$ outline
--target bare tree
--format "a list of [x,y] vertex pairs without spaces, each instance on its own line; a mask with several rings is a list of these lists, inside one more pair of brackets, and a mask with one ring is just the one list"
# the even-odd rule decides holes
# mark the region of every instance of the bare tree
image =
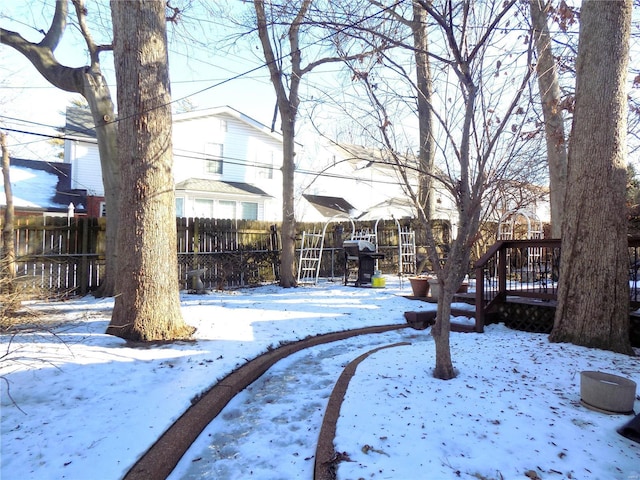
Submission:
[[[440,92],[437,99],[414,93],[416,99],[427,99],[423,108],[428,108],[433,116],[430,135],[435,139],[437,168],[430,169],[410,155],[400,153],[394,136],[394,124],[401,123],[394,110],[409,95],[396,96],[395,101],[383,98],[390,92],[398,91],[398,79],[411,85],[414,92],[420,92],[420,77],[412,75],[406,67],[406,49],[416,58],[415,51],[426,47],[415,41],[410,44],[395,43],[405,49],[405,54],[396,50],[367,66],[353,61],[351,66],[356,83],[364,85],[377,119],[380,139],[403,183],[408,196],[413,200],[420,220],[427,230],[427,245],[431,266],[438,278],[441,287],[436,322],[432,330],[436,345],[434,376],[443,380],[455,377],[449,342],[451,302],[455,293],[468,270],[472,248],[478,236],[480,221],[487,202],[487,195],[513,171],[515,144],[520,141],[522,126],[512,121],[515,112],[524,111],[520,101],[532,74],[530,63],[531,46],[526,43],[517,51],[511,37],[502,36],[503,28],[516,12],[515,0],[501,3],[464,1],[454,2],[436,2],[416,0],[432,23],[428,28],[431,41],[426,52],[432,61],[434,92]],[[441,255],[418,189],[413,188],[416,171],[419,176],[428,176],[454,199],[458,210],[456,235],[445,258]],[[385,83],[381,69],[398,73]],[[413,18],[420,18],[414,7]],[[421,131],[420,148],[425,137]]]
[[584,0],[582,4],[576,75],[576,99],[568,158],[567,189],[562,235],[562,253],[555,324],[549,340],[556,342],[565,342],[633,354],[629,338],[629,297],[626,211],[625,206],[626,182],[626,130],[627,100],[626,85],[632,0],[620,0],[604,2],[596,0]]
[[433,189],[433,178],[435,159],[434,118],[432,105],[433,85],[430,65],[427,14],[425,10],[414,0],[412,4],[413,17],[410,23],[414,44],[414,54],[416,74],[416,89],[419,138],[419,170],[425,174],[420,175],[420,184],[418,194],[418,204],[424,212],[427,220],[431,220],[434,208]]
[[[296,285],[295,264],[295,216],[294,193],[295,146],[296,123],[300,101],[300,83],[305,75],[320,66],[366,56],[368,54],[360,51],[354,55],[349,54],[320,56],[304,65],[302,60],[304,47],[301,36],[301,29],[308,30],[312,24],[324,26],[325,30],[323,34],[327,40],[336,31],[335,23],[328,27],[329,22],[310,19],[312,13],[322,15],[325,10],[322,6],[314,4],[312,9],[312,0],[302,0],[298,3],[269,4],[267,12],[264,0],[254,0],[254,5],[258,35],[276,94],[277,108],[281,118],[281,126],[283,137],[283,196],[282,249],[280,265],[280,286],[291,287]],[[288,43],[288,54],[282,53],[284,38]],[[321,49],[321,45],[315,45],[316,50]]]
[[[399,36],[392,38],[385,37],[384,41],[413,51],[415,74],[415,82],[413,86],[416,98],[416,111],[418,119],[418,169],[421,173],[419,177],[419,186],[416,199],[418,208],[423,211],[426,219],[430,220],[434,212],[433,183],[433,176],[435,161],[434,117],[432,101],[433,93],[433,82],[431,70],[431,62],[429,54],[428,17],[426,10],[415,0],[413,0],[410,14],[394,8],[388,10],[391,18],[410,29],[413,43],[409,45],[403,43],[403,39]],[[370,0],[372,4],[384,9],[383,4],[376,0]],[[383,32],[375,32],[376,36]]]
[[109,216],[106,228],[106,243],[105,272],[98,294],[109,296],[113,295],[115,286],[117,222],[120,198],[119,168],[116,141],[117,128],[115,122],[114,107],[109,89],[101,70],[100,53],[113,49],[111,45],[100,45],[95,43],[87,25],[87,10],[84,0],[72,0],[78,21],[78,26],[87,48],[90,60],[88,65],[80,67],[68,67],[59,63],[55,56],[55,51],[59,45],[67,27],[68,0],[56,0],[55,12],[48,30],[39,43],[30,42],[18,33],[0,28],[0,43],[12,47],[26,57],[46,80],[59,89],[80,94],[87,100],[93,117],[99,150],[106,203],[108,207]]
[[533,28],[533,35],[538,58],[536,69],[543,113],[549,170],[549,179],[551,218],[551,234],[553,238],[560,238],[561,232],[563,207],[565,195],[567,168],[567,152],[561,94],[558,77],[557,65],[551,47],[551,38],[548,26],[547,17],[551,4],[548,0],[529,0],[530,12]]
[[170,105],[171,100],[167,53],[167,43],[164,0],[111,0],[112,20],[114,31],[114,55],[118,93],[118,138],[122,180],[122,208],[120,213],[118,277],[119,281],[112,318],[107,333],[136,341],[150,341],[188,338],[194,330],[184,322],[180,311],[177,257],[174,185],[172,170],[172,121]]
[[21,307],[20,291],[16,284],[15,246],[14,241],[14,206],[10,174],[10,160],[5,133],[0,131],[0,148],[2,156],[2,168],[3,180],[6,202],[0,247],[0,332],[8,329],[14,324],[17,310]]

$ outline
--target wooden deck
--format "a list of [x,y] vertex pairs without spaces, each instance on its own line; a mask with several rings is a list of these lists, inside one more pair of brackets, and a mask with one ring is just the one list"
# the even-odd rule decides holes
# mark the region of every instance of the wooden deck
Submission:
[[[505,300],[495,304],[494,308],[490,313],[485,315],[485,324],[503,323],[510,328],[537,333],[550,333],[553,325],[557,303],[556,299],[543,299],[513,295],[506,295]],[[454,296],[454,304],[466,303],[470,308],[451,307],[451,317],[458,317],[465,316],[469,318],[475,318],[477,309],[475,305],[476,297],[475,291],[468,293],[459,293]],[[408,323],[418,329],[427,328],[435,319],[435,312],[405,312]],[[634,347],[640,347],[640,309],[630,313],[630,332],[631,342]],[[455,332],[481,332],[477,325],[459,323],[454,320],[451,324],[451,330]],[[422,297],[406,296],[405,298],[436,304],[436,300],[430,297]],[[411,324],[415,321],[415,326]]]

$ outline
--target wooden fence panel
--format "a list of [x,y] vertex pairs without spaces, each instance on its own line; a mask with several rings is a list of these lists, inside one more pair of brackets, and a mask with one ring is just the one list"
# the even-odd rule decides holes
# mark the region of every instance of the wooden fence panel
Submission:
[[[206,269],[202,278],[206,288],[230,288],[278,280],[279,258],[281,243],[278,233],[280,226],[269,222],[199,218],[176,218],[178,277],[182,288],[190,288],[187,272],[197,269]],[[21,217],[16,219],[15,234],[17,266],[18,274],[33,285],[62,294],[69,293],[85,294],[99,286],[104,269],[105,236],[106,218],[65,218]],[[344,273],[343,241],[350,237],[353,225],[348,221],[329,223],[325,238],[325,249],[321,263],[320,275],[324,277],[341,277]],[[397,273],[397,255],[398,230],[395,220],[377,222],[378,246],[386,258],[379,263],[385,273]],[[303,231],[322,231],[325,223],[298,223],[298,237],[301,238]],[[356,228],[374,230],[376,222],[358,222]]]
[[15,220],[14,231],[16,254],[16,273],[21,282],[28,288],[36,290],[44,290],[63,295],[74,293],[84,294],[98,286],[104,262],[104,241],[106,224],[104,219],[86,218],[67,219],[66,217],[20,217]]
[[190,289],[188,271],[201,269],[205,271],[201,278],[206,288],[229,288],[277,280],[277,262],[279,255],[279,246],[276,236],[276,231],[270,223],[256,221],[198,218],[178,219],[178,236],[179,240],[178,251],[179,279],[183,288]]

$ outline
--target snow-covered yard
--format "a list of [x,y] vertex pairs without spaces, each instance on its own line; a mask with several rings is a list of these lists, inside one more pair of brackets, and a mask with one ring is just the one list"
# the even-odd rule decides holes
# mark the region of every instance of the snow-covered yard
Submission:
[[[362,336],[301,351],[280,362],[241,394],[209,425],[180,462],[170,478],[273,479],[312,479],[315,442],[328,396],[345,365],[366,351],[400,342],[411,343],[381,350],[367,358],[358,368],[343,403],[336,436],[336,450],[346,455],[338,470],[338,479],[505,478],[640,479],[640,445],[615,433],[632,416],[608,415],[585,408],[580,402],[580,371],[595,370],[617,374],[640,383],[639,359],[565,344],[550,344],[545,335],[512,331],[501,325],[491,325],[484,334],[452,333],[452,354],[459,377],[446,382],[431,378],[435,347],[428,331],[405,329],[382,334]],[[290,289],[268,286],[247,290],[181,296],[184,318],[197,328],[195,342],[139,347],[104,334],[113,302],[88,297],[61,303],[29,305],[49,329],[2,336],[2,456],[1,479],[119,479],[178,416],[190,406],[191,400],[238,366],[281,343],[323,333],[373,325],[402,324],[406,310],[434,309],[436,305],[409,300],[410,286],[390,276],[384,289],[356,288],[335,283]]]

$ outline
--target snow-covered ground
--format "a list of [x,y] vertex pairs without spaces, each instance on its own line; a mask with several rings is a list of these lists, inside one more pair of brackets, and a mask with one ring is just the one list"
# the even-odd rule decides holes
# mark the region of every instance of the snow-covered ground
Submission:
[[[633,417],[592,411],[580,404],[580,371],[595,370],[621,375],[640,384],[640,359],[566,344],[550,344],[545,335],[513,331],[495,324],[483,334],[451,334],[451,351],[459,376],[447,382],[433,379],[434,347],[429,331],[404,330],[352,338],[303,350],[283,360],[233,400],[205,430],[172,473],[171,479],[194,478],[243,479],[311,479],[320,421],[335,382],[347,363],[375,348],[406,342],[374,353],[360,364],[348,388],[337,427],[336,449],[345,459],[338,468],[338,479],[554,478],[640,480],[640,446],[615,432]],[[114,302],[87,297],[62,303],[30,304],[49,329],[2,336],[1,386],[1,479],[119,479],[189,405],[192,399],[237,367],[280,343],[328,332],[373,325],[404,324],[404,311],[434,309],[436,305],[409,300],[410,286],[390,276],[384,289],[357,288],[329,282],[287,290],[272,286],[229,292],[181,296],[184,319],[197,328],[194,342],[138,347],[104,334]]]

